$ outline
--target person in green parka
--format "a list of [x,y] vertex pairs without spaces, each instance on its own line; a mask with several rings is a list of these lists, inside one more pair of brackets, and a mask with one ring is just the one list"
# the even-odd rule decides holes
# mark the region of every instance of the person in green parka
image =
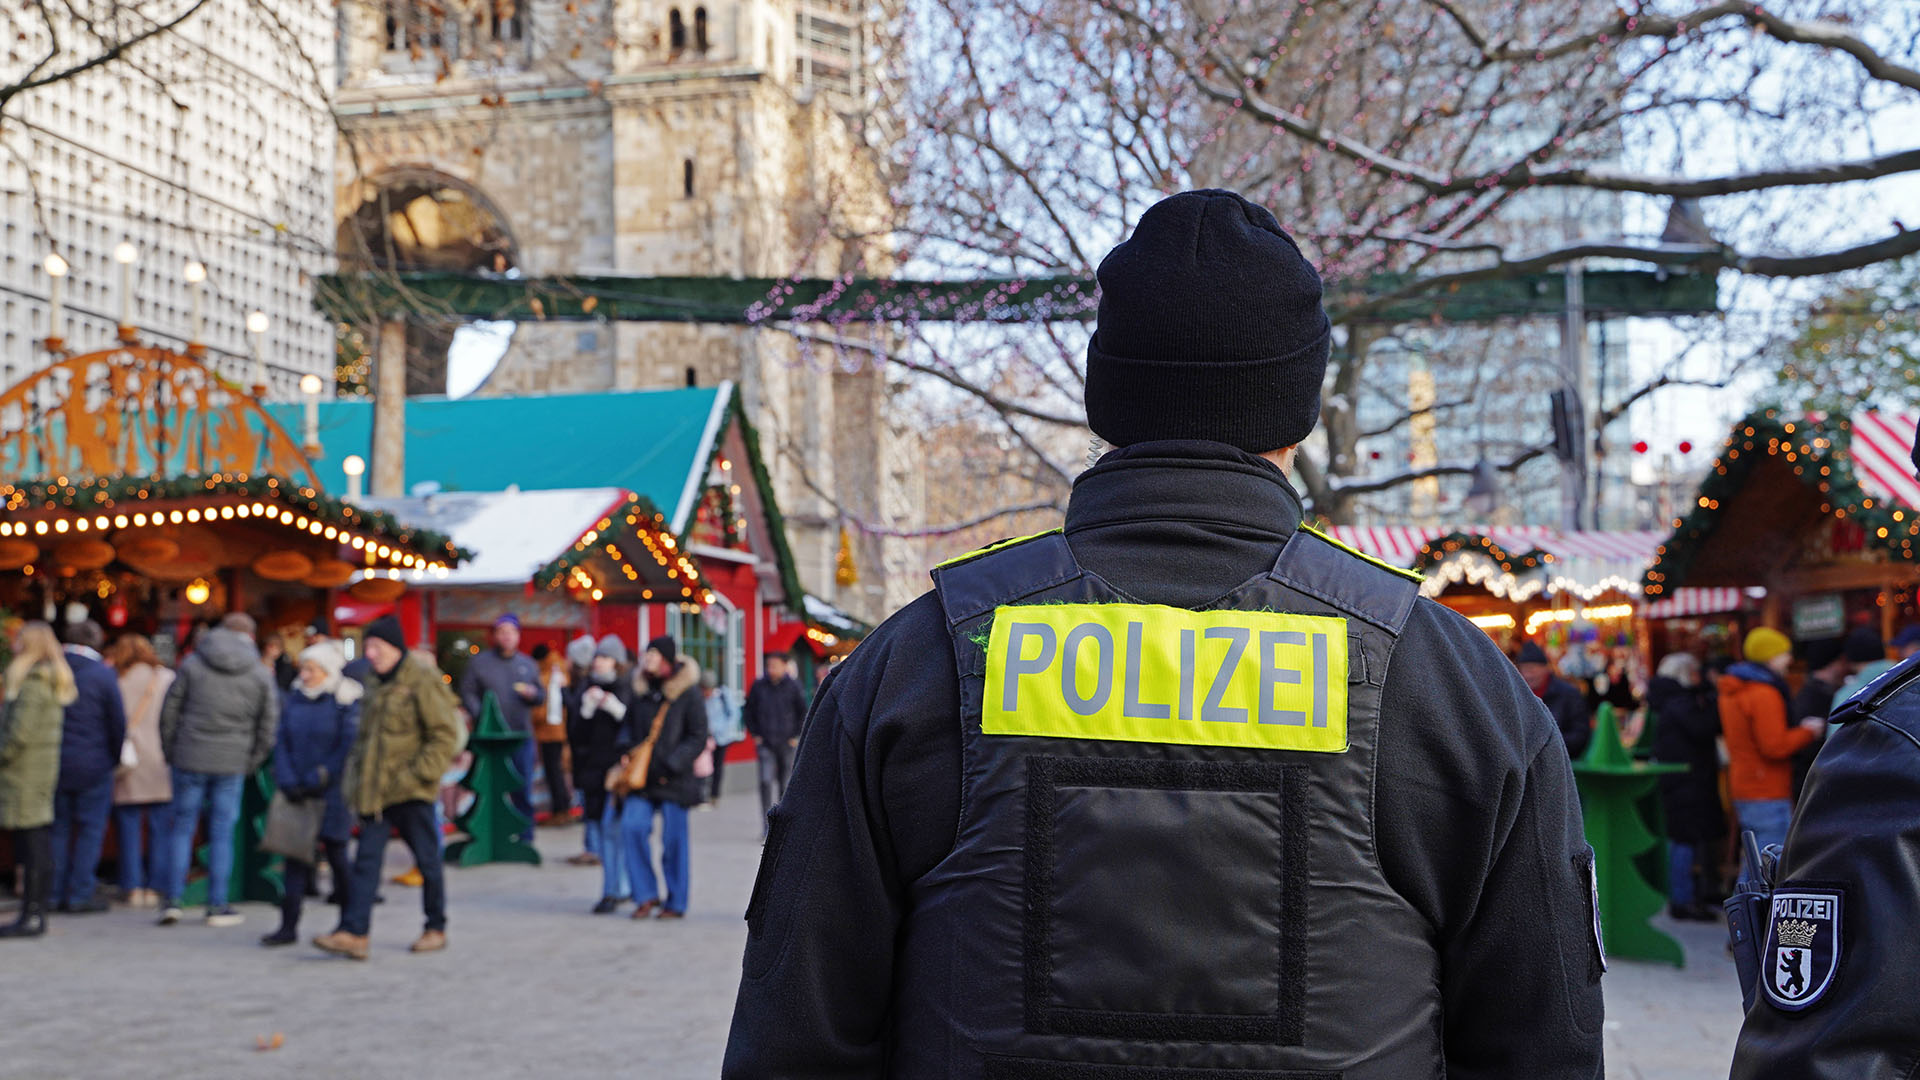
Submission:
[[0,927],[0,938],[35,937],[45,933],[45,915],[52,874],[51,826],[54,818],[54,796],[58,775],[64,706],[76,699],[75,681],[56,637],[46,622],[35,621],[24,624],[13,643],[14,657],[4,675],[4,710],[0,712],[0,827],[11,831],[17,856],[25,874],[20,911],[14,923]]

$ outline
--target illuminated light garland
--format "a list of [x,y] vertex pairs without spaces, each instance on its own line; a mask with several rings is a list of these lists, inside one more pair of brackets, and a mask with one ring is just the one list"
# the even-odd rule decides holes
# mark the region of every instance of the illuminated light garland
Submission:
[[1530,637],[1537,633],[1540,627],[1552,623],[1572,623],[1577,617],[1592,622],[1618,620],[1632,617],[1637,609],[1633,603],[1619,603],[1610,605],[1590,606],[1577,609],[1567,608],[1542,610],[1534,612],[1528,616],[1525,633]]
[[1517,627],[1517,621],[1512,614],[1498,613],[1500,614],[1486,614],[1470,617],[1468,621],[1482,630],[1503,629],[1511,629]]

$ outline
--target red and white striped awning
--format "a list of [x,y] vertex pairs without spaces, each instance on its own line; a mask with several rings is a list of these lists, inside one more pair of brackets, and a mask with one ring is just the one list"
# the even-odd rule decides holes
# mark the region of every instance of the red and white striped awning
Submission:
[[1703,616],[1738,611],[1746,606],[1746,597],[1743,590],[1736,588],[1681,588],[1671,597],[1652,603],[1643,611],[1643,617],[1650,619]]
[[1424,544],[1455,533],[1488,537],[1510,554],[1519,555],[1538,549],[1553,555],[1556,561],[1591,560],[1649,565],[1658,546],[1668,538],[1665,532],[1639,531],[1620,532],[1588,531],[1565,533],[1547,526],[1456,526],[1432,527],[1372,526],[1336,526],[1327,530],[1333,537],[1368,554],[1398,566],[1413,566]]
[[1920,508],[1920,480],[1916,480],[1912,453],[1917,420],[1913,414],[1868,411],[1856,415],[1852,422],[1851,454],[1856,478],[1864,490],[1877,498],[1890,499],[1909,508]]

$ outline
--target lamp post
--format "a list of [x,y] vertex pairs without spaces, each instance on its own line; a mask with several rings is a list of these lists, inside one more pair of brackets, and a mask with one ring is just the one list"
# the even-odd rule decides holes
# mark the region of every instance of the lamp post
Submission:
[[246,317],[246,327],[250,334],[254,359],[254,379],[253,392],[256,397],[264,398],[267,388],[268,373],[264,352],[264,337],[269,325],[269,320],[265,312],[256,309]]
[[48,253],[43,262],[43,268],[49,277],[49,305],[47,334],[44,343],[49,352],[56,353],[61,351],[63,344],[61,332],[62,314],[62,294],[63,280],[69,270],[69,263],[57,253]]
[[362,493],[362,479],[366,469],[366,460],[359,455],[355,454],[346,457],[342,462],[342,469],[347,478],[347,491],[346,498],[350,501],[358,500]]
[[189,285],[190,303],[190,319],[188,341],[188,352],[196,356],[205,349],[202,342],[203,328],[203,289],[207,274],[206,266],[197,260],[188,260],[183,269],[183,277]]
[[118,335],[121,340],[131,342],[136,338],[133,316],[134,307],[133,288],[133,264],[138,260],[139,250],[132,242],[123,240],[114,248],[113,257],[120,267],[120,288],[121,298]]
[[318,455],[322,449],[319,438],[318,413],[319,396],[323,388],[322,380],[317,374],[309,373],[302,376],[299,386],[304,398],[303,451],[311,457]]

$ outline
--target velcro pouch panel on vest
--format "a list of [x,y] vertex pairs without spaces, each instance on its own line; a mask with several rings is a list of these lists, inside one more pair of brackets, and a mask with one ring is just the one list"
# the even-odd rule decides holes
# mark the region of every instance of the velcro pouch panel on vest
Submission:
[[[1367,1037],[1353,1019],[1310,1012],[1376,996],[1373,971],[1342,987],[1347,957],[1374,931],[1427,948],[1403,911],[1365,924],[1367,905],[1393,904],[1371,854],[1370,791],[1379,688],[1395,638],[1412,608],[1417,587],[1301,532],[1264,573],[1204,612],[1135,602],[1078,565],[1063,535],[1046,534],[938,569],[934,577],[954,641],[961,679],[964,771],[960,831],[952,855],[916,885],[917,925],[903,948],[901,1072],[1022,1080],[1188,1080],[1204,1069],[1209,1080],[1331,1080],[1364,1055]],[[957,933],[971,942],[955,969],[914,980],[921,936],[933,942]],[[911,1048],[932,1024],[947,1028],[919,1062]],[[1348,884],[1317,901],[1310,882],[1324,876]],[[963,987],[968,1000],[932,999],[937,987]],[[1429,982],[1415,963],[1409,986]]]

